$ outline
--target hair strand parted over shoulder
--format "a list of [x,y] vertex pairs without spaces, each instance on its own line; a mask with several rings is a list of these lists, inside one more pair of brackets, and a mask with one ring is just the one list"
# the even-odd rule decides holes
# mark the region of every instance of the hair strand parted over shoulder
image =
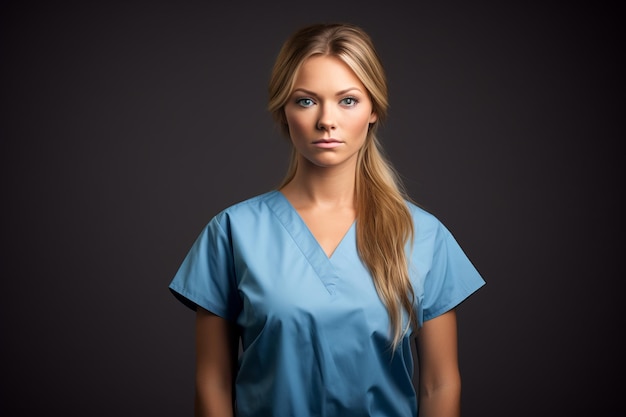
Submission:
[[[284,114],[284,107],[292,92],[295,79],[301,65],[307,58],[317,55],[329,55],[337,57],[349,66],[366,88],[372,102],[373,112],[377,113],[377,121],[371,125],[364,145],[359,153],[357,165],[356,182],[357,249],[361,258],[371,272],[376,289],[389,314],[392,333],[392,348],[396,348],[404,335],[412,325],[417,331],[417,320],[414,309],[415,295],[410,281],[407,254],[407,243],[413,241],[414,229],[412,216],[406,203],[408,199],[398,175],[385,157],[376,135],[378,125],[386,119],[388,107],[388,88],[384,69],[370,37],[360,27],[347,23],[311,24],[298,30],[287,39],[280,50],[270,76],[268,109],[284,135],[288,137],[288,129]],[[294,148],[289,167],[280,188],[292,180],[297,169],[297,160]],[[408,319],[405,325],[403,313],[407,314]]]

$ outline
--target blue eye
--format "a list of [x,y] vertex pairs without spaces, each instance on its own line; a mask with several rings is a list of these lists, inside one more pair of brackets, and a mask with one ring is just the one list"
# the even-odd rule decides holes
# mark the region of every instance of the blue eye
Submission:
[[358,102],[358,100],[356,98],[352,97],[346,97],[342,99],[341,102],[343,105],[351,107],[356,105]]
[[296,99],[296,103],[303,107],[309,107],[313,105],[314,103],[314,101],[312,99],[308,98],[301,98],[297,100]]

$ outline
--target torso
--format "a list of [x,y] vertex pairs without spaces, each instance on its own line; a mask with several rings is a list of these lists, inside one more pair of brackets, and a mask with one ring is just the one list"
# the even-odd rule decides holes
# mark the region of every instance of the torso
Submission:
[[[356,224],[352,210],[296,210],[280,192],[273,191],[233,206],[214,217],[199,237],[170,286],[173,291],[186,299],[238,324],[241,330],[242,349],[236,384],[238,416],[282,415],[313,416],[364,416],[404,417],[417,415],[410,334],[406,334],[396,352],[390,351],[389,318],[366,266],[360,261],[356,243]],[[447,231],[435,217],[412,205],[417,233],[411,253],[411,279],[416,296],[415,312],[421,319],[428,320],[457,304],[484,282]]]

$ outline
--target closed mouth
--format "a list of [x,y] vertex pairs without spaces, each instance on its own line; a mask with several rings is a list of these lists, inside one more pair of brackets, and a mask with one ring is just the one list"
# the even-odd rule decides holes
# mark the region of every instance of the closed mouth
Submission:
[[329,139],[323,139],[317,140],[313,142],[314,144],[325,143],[341,143],[341,141],[336,139],[332,139],[333,138]]

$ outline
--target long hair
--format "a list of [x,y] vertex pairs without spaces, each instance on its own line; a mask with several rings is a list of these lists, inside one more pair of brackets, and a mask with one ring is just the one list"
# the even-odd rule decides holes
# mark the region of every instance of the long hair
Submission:
[[[358,154],[356,174],[356,229],[358,254],[370,271],[379,296],[388,311],[392,333],[392,345],[395,349],[412,324],[417,329],[414,307],[415,295],[410,281],[406,245],[413,240],[414,228],[411,214],[406,203],[408,198],[397,173],[384,155],[376,133],[379,124],[386,119],[388,107],[388,88],[384,69],[370,37],[359,26],[343,23],[313,24],[302,28],[290,36],[280,50],[270,77],[268,108],[284,135],[289,135],[284,109],[286,103],[292,92],[297,72],[307,58],[317,55],[329,55],[337,57],[349,66],[365,87],[370,97],[377,121],[370,126],[365,143]],[[296,152],[293,147],[288,170],[279,188],[290,182],[296,174],[298,161]],[[405,312],[408,319],[404,325]]]

